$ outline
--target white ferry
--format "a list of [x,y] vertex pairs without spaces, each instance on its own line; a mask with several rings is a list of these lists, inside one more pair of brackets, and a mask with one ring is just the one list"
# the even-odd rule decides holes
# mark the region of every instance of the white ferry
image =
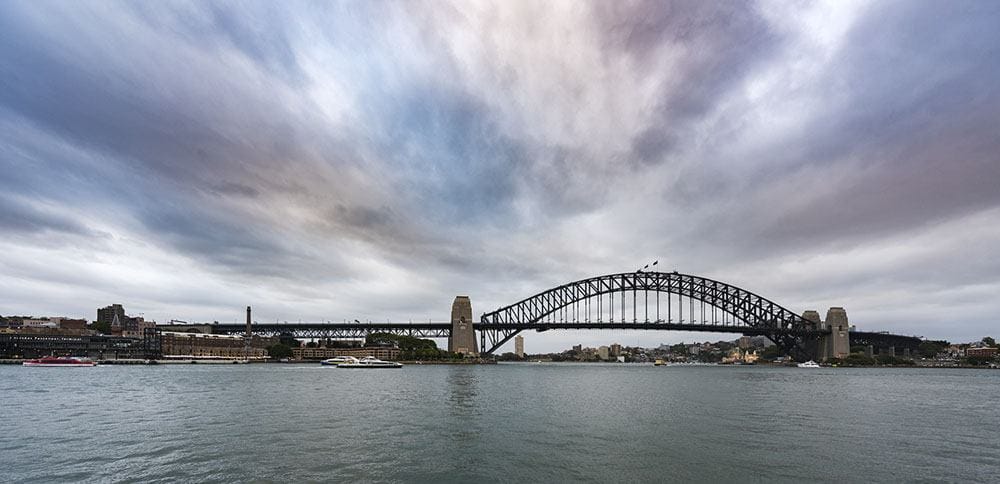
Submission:
[[360,361],[356,358],[351,356],[337,356],[337,357],[326,359],[320,362],[321,365],[330,366],[337,366],[341,364],[348,363],[356,362]]
[[338,368],[401,368],[403,365],[397,362],[385,361],[369,356],[352,362],[344,363],[337,365]]
[[820,368],[820,365],[818,364],[814,361],[811,360],[806,362],[797,364],[797,367],[802,368]]

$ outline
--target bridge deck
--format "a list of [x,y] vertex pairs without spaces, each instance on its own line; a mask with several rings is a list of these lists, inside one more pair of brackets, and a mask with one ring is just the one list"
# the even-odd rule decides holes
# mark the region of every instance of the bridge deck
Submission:
[[[528,323],[475,323],[474,328],[480,330],[503,328],[512,328],[538,331],[584,329],[615,330],[658,330],[732,333],[749,335],[788,334],[811,336],[829,333],[829,331],[800,329],[758,328],[741,325],[703,324],[657,322],[592,322]],[[370,333],[387,332],[425,337],[449,337],[452,324],[441,322],[423,323],[360,323],[356,324],[324,323],[253,324],[252,328],[255,334],[265,334],[270,335],[289,334],[299,337],[361,337]],[[183,332],[193,329],[211,328],[212,333],[223,334],[242,334],[245,330],[245,324],[224,323],[207,325],[158,325],[157,328],[164,331],[178,331]]]

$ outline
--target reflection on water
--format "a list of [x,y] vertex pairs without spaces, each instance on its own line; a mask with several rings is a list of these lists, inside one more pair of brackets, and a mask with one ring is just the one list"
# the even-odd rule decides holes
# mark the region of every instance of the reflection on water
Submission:
[[503,364],[484,366],[412,366],[390,371],[346,371],[307,365],[211,365],[74,369],[35,369],[0,365],[0,466],[3,482],[184,481],[468,482],[473,481],[764,481],[771,482],[935,480],[985,482],[1000,474],[1000,442],[991,423],[1000,421],[1000,372],[984,370],[880,369],[687,368],[620,365]]
[[470,365],[449,365],[446,381],[449,397],[450,409],[454,410],[456,414],[462,414],[467,415],[469,411],[473,410],[475,406],[475,399],[477,395],[478,377],[478,367],[474,367]]

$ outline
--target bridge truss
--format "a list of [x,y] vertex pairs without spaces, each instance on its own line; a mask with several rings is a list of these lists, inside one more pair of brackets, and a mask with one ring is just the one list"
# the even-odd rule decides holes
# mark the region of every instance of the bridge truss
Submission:
[[573,282],[548,290],[492,312],[483,314],[476,328],[480,333],[482,353],[491,354],[519,332],[528,329],[543,330],[556,329],[643,329],[724,332],[767,336],[786,353],[801,359],[810,358],[815,351],[815,343],[821,335],[830,333],[789,310],[763,297],[727,283],[688,274],[638,271],[600,276]]

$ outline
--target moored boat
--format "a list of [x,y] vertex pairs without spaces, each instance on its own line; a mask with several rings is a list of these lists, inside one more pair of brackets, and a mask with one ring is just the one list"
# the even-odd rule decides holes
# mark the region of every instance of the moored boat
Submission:
[[797,367],[802,368],[820,368],[820,365],[818,364],[814,361],[811,360],[806,362],[797,364]]
[[369,356],[352,362],[344,363],[337,365],[338,368],[401,368],[403,365],[397,362],[385,361]]
[[22,363],[23,366],[38,367],[89,367],[96,366],[96,363],[88,358],[62,357],[48,356],[43,358],[27,360]]

